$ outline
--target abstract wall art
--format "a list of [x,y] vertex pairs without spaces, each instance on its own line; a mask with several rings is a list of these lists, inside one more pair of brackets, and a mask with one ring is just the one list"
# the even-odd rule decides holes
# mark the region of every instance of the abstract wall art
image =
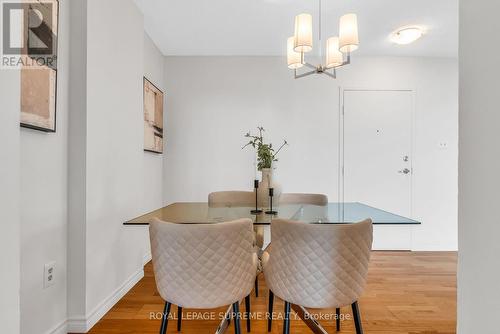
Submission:
[[56,132],[56,106],[57,84],[57,50],[58,38],[59,4],[57,0],[39,0],[37,1],[27,1],[22,4],[23,19],[21,21],[23,36],[22,48],[19,49],[20,53],[21,90],[21,111],[20,120],[21,126],[47,132]]
[[144,103],[144,150],[150,152],[159,153],[163,153],[163,139],[164,135],[163,130],[163,102],[164,96],[163,92],[154,85],[148,79],[144,78],[144,89],[143,93]]

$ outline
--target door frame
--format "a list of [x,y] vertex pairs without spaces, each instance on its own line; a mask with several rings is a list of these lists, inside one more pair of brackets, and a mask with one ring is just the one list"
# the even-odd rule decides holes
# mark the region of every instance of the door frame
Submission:
[[417,93],[415,88],[389,88],[385,89],[364,87],[347,87],[339,86],[339,111],[338,116],[339,132],[338,130],[339,138],[338,159],[339,163],[338,180],[339,187],[338,194],[339,202],[343,203],[345,198],[344,193],[345,176],[344,171],[344,149],[345,139],[344,135],[345,121],[344,105],[345,96],[345,92],[354,91],[361,91],[375,92],[379,91],[386,92],[410,92],[412,100],[411,103],[410,117],[411,121],[410,128],[410,170],[410,187],[409,202],[410,218],[413,217],[414,191],[413,182],[414,184],[415,163],[417,159],[415,155],[416,149],[415,145],[416,141],[416,95]]

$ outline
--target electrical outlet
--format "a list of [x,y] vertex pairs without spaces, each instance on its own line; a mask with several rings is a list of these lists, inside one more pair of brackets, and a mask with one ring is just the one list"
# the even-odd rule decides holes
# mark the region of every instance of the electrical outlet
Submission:
[[448,147],[448,143],[443,141],[444,142],[439,142],[438,148],[439,147],[441,149],[447,149]]
[[51,286],[55,283],[55,275],[56,263],[57,262],[53,261],[45,264],[44,269],[44,288],[47,288]]

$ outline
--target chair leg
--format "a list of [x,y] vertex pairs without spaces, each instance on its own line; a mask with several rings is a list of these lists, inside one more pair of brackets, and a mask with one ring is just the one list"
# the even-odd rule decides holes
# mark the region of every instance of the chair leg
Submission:
[[283,334],[289,334],[290,332],[290,315],[291,305],[290,303],[285,301],[285,308],[284,306],[285,312],[284,319]]
[[255,292],[256,297],[258,297],[259,290],[258,277],[258,275],[255,280],[254,286]]
[[341,324],[340,321],[340,308],[336,308],[336,331],[340,331]]
[[251,311],[250,310],[250,296],[249,294],[246,298],[245,296],[245,301],[246,319],[246,326],[247,332],[249,332],[251,331],[250,322]]
[[269,293],[268,312],[268,332],[271,332],[272,327],[273,309],[274,295],[272,291],[270,290],[269,289]]
[[239,302],[237,302],[233,304],[234,325],[235,330],[235,334],[241,334],[240,323],[240,315],[239,306]]
[[178,306],[178,310],[177,314],[178,312],[177,327],[177,331],[181,331],[182,315],[183,315],[182,311],[182,307]]
[[363,332],[361,320],[358,303],[357,304],[357,301],[351,305],[352,307],[353,315],[355,324],[356,332],[358,334],[363,334]]
[[170,313],[171,303],[167,302],[165,302],[164,310],[162,316],[162,321],[160,329],[160,334],[165,334],[167,330],[169,313]]

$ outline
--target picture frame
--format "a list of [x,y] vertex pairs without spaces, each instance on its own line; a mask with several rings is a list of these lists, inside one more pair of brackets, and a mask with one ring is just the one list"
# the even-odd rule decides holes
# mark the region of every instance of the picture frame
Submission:
[[[51,51],[47,53],[40,45],[43,45],[43,40],[34,40],[38,37],[29,30],[30,21],[34,17],[29,13],[30,2],[27,2],[24,12],[24,20],[28,24],[22,28],[24,29],[25,46],[22,52],[22,59],[27,63],[20,67],[21,76],[20,85],[20,102],[21,106],[20,125],[22,127],[44,132],[55,133],[57,126],[57,80],[58,76],[57,63],[57,57],[59,26],[59,0],[45,0],[38,3],[42,7],[37,7],[39,11],[44,8],[43,3],[49,4],[52,6],[45,6],[46,12],[42,12],[42,22],[41,26],[45,26],[45,35],[51,43],[48,43]],[[45,63],[40,64],[40,60],[45,60]]]
[[[45,69],[21,69],[21,119],[20,126],[25,128],[52,133],[56,133],[57,123],[57,70],[47,68]],[[40,75],[41,72],[45,72],[48,74]],[[48,91],[41,93],[44,88]],[[43,88],[39,87],[45,85]]]
[[163,113],[164,93],[146,77],[143,77],[143,104],[144,126],[144,151],[153,153],[162,154],[164,149],[163,146],[164,145],[163,140],[164,135],[163,126]]

